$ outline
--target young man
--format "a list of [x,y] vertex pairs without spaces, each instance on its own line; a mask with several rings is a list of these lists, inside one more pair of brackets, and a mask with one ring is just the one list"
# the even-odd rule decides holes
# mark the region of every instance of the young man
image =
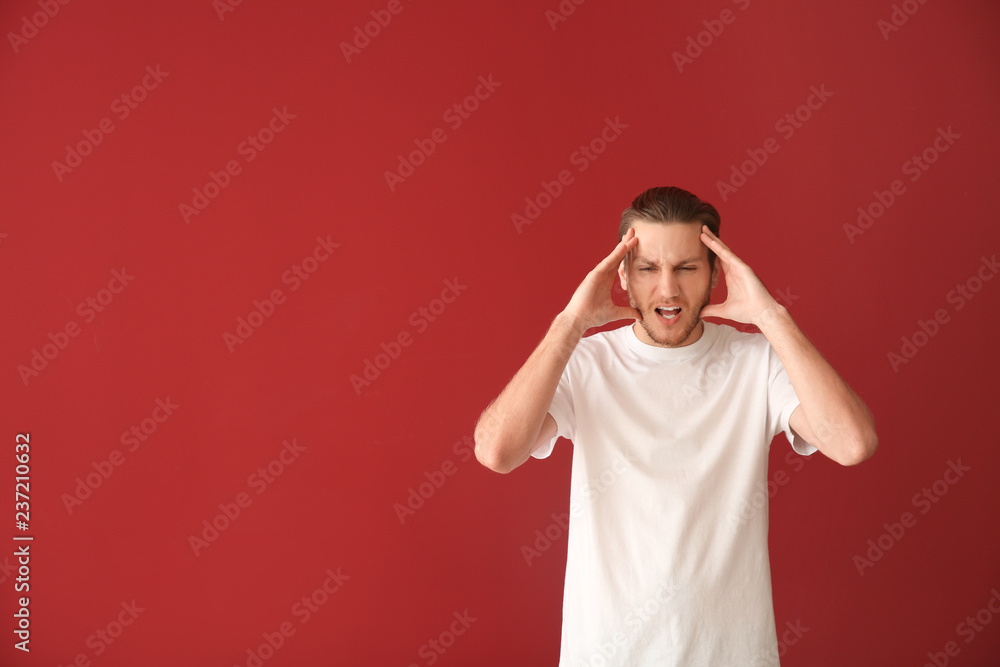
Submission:
[[[844,465],[858,464],[873,454],[878,444],[871,414],[744,262],[720,241],[717,209],[678,187],[659,187],[642,192],[623,213],[617,248],[588,274],[532,355],[481,417],[475,431],[477,460],[495,471],[508,473],[530,457],[547,458],[560,435],[574,442],[560,665],[701,666],[778,664],[767,545],[767,511],[750,502],[767,483],[768,447],[780,430],[799,454],[819,452]],[[751,334],[701,320],[708,315],[758,326],[762,333]],[[724,304],[708,305],[721,268],[725,268],[728,294]],[[583,338],[588,329],[623,319],[634,319],[633,325]],[[615,279],[628,292],[630,306],[615,305],[611,296]]]

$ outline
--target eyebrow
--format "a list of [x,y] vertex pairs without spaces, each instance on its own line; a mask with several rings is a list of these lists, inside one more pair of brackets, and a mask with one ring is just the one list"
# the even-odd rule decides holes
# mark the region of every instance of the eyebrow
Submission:
[[[680,266],[688,264],[699,263],[703,261],[703,257],[692,257],[681,260],[673,266]],[[651,260],[645,257],[636,257],[634,261],[647,265],[654,266],[658,266],[658,263]]]

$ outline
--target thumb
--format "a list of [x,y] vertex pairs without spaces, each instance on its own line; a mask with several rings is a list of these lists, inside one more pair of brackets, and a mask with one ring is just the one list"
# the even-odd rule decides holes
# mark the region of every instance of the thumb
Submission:
[[616,319],[621,320],[627,319],[642,320],[642,313],[636,308],[625,306],[618,306],[615,313]]
[[725,304],[710,304],[705,306],[701,309],[700,316],[701,318],[708,317],[718,317],[725,318],[725,312],[724,308]]

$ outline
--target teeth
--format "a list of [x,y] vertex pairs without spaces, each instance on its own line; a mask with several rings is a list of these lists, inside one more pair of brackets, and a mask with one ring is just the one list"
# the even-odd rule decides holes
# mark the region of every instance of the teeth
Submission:
[[679,314],[680,308],[676,307],[663,308],[661,307],[656,309],[662,316],[668,319],[672,319]]

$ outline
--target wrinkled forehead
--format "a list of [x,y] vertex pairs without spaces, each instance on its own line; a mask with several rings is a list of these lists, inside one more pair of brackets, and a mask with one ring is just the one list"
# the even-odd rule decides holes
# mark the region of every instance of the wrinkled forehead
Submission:
[[701,223],[654,223],[638,221],[634,225],[635,233],[638,243],[629,255],[635,261],[645,260],[657,264],[667,263],[672,264],[687,262],[697,259],[708,261],[708,249],[700,239]]

